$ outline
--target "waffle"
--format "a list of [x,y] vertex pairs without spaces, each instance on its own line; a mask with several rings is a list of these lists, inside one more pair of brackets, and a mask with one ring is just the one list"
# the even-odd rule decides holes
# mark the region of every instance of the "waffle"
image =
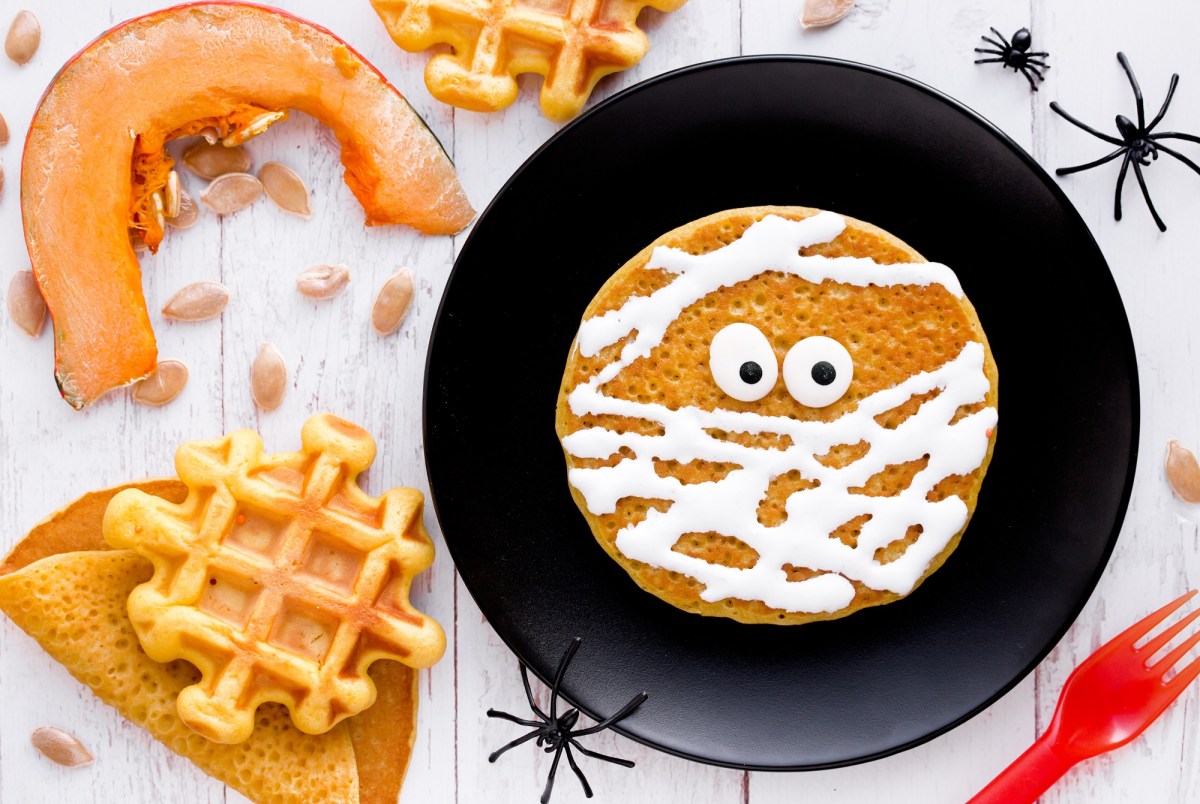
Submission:
[[448,43],[454,52],[436,55],[428,62],[424,80],[433,96],[449,104],[473,111],[495,111],[509,106],[518,94],[517,74],[536,73],[545,77],[539,98],[544,116],[559,123],[578,115],[600,77],[632,67],[642,59],[649,47],[648,37],[637,26],[638,14],[647,6],[666,13],[680,8],[687,0],[371,0],[396,44],[413,52]]
[[376,500],[358,488],[355,478],[374,461],[375,442],[364,430],[326,414],[309,419],[302,430],[303,452],[263,456],[261,439],[251,431],[239,431],[218,440],[185,444],[176,453],[176,468],[189,493],[183,504],[174,504],[133,489],[113,497],[104,517],[104,537],[112,547],[131,549],[154,563],[154,577],[134,590],[128,601],[129,617],[146,653],[158,663],[184,659],[199,668],[201,681],[182,690],[176,703],[180,718],[197,733],[217,743],[239,743],[253,732],[256,707],[270,700],[286,705],[298,730],[317,735],[372,705],[377,692],[366,670],[377,659],[395,659],[413,667],[429,667],[442,656],[446,638],[437,623],[413,609],[407,598],[412,578],[431,564],[434,549],[421,523],[423,496],[415,489],[392,489]]

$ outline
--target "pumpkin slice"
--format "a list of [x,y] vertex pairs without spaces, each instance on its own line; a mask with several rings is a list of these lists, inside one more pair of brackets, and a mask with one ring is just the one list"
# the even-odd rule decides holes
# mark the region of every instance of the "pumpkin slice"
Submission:
[[367,61],[330,32],[279,11],[246,4],[206,3],[173,7],[121,24],[93,42],[63,68],[44,96],[31,125],[23,157],[21,195],[25,235],[34,273],[55,324],[56,378],[65,400],[79,409],[108,391],[150,374],[158,355],[142,291],[140,269],[130,241],[131,230],[154,249],[162,238],[162,222],[155,210],[173,163],[163,149],[168,140],[213,128],[228,144],[254,135],[296,108],[325,123],[340,141],[346,181],[364,208],[368,225],[402,223],[434,235],[460,231],[475,216],[446,153],[402,95]]

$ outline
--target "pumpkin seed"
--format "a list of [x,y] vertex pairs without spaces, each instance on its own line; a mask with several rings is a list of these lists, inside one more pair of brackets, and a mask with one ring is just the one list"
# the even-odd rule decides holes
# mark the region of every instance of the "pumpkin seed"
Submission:
[[168,179],[163,191],[163,196],[164,206],[163,213],[166,218],[173,218],[178,216],[180,209],[180,182],[179,175],[177,171],[172,170],[168,175]]
[[165,227],[164,202],[162,192],[155,192],[151,198],[157,224],[160,231]]
[[272,411],[279,407],[286,392],[287,380],[287,368],[282,356],[272,343],[263,343],[252,364],[251,371],[251,391],[254,402],[260,408],[266,411]]
[[1179,498],[1188,503],[1200,503],[1200,466],[1195,455],[1176,441],[1172,440],[1168,445],[1166,460],[1166,473],[1167,479],[1173,491]]
[[135,254],[140,255],[144,254],[148,249],[141,230],[131,229],[129,235],[130,242]]
[[297,289],[301,295],[311,299],[328,299],[338,295],[343,291],[350,279],[350,274],[346,265],[321,265],[310,268],[301,273],[297,280]]
[[806,0],[801,20],[803,28],[823,27],[831,25],[839,21],[849,14],[855,4],[855,0]]
[[185,229],[192,227],[197,222],[200,215],[200,208],[182,183],[179,184],[179,213],[172,218],[168,218],[167,223],[174,228]]
[[242,147],[226,147],[218,143],[202,142],[192,146],[183,154],[182,161],[185,166],[199,177],[210,180],[215,179],[226,174],[246,172],[252,163],[249,154]]
[[220,140],[219,131],[215,128],[210,126],[199,131],[196,135],[203,137],[209,145],[217,144]]
[[6,145],[9,140],[9,129],[6,121],[2,114],[0,114],[0,146]]
[[219,215],[231,214],[252,204],[262,193],[262,183],[250,173],[228,173],[213,180],[200,195],[200,201]]
[[238,146],[252,138],[264,132],[273,124],[288,118],[287,110],[282,111],[268,112],[258,116],[241,128],[233,131],[226,135],[223,141],[226,147]]
[[46,305],[31,271],[20,271],[13,276],[8,289],[7,304],[10,317],[19,327],[32,337],[37,338],[43,330],[47,310]]
[[39,47],[41,35],[41,27],[37,17],[30,11],[22,10],[15,17],[9,28],[5,42],[5,53],[15,63],[23,65],[30,61]]
[[258,176],[268,197],[282,210],[306,219],[311,218],[311,210],[309,202],[309,191],[303,180],[289,167],[281,163],[272,161],[266,163],[259,169]]
[[412,303],[414,289],[412,273],[407,269],[402,269],[386,281],[380,290],[373,305],[371,319],[373,327],[382,335],[390,334],[399,329]]
[[68,767],[79,767],[91,764],[94,760],[93,756],[77,737],[61,729],[53,727],[40,727],[31,734],[31,743],[44,756],[57,764]]
[[198,321],[210,319],[219,316],[228,305],[230,295],[227,287],[215,282],[205,281],[187,285],[174,294],[162,308],[162,314],[169,319],[187,321]]
[[175,360],[165,360],[158,363],[152,373],[138,382],[135,386],[133,392],[134,399],[141,404],[152,406],[160,406],[168,404],[181,394],[188,381],[189,373],[185,364]]

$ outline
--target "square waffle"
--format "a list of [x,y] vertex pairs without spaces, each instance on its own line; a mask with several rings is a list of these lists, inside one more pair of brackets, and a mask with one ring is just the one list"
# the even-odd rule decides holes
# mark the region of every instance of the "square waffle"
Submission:
[[376,443],[366,431],[330,415],[311,418],[302,429],[303,452],[263,455],[261,438],[251,431],[238,431],[216,441],[185,443],[176,454],[176,469],[190,493],[181,505],[131,489],[113,497],[104,517],[104,537],[112,547],[132,549],[155,565],[152,579],[135,588],[128,601],[129,618],[147,655],[161,663],[183,658],[200,669],[201,681],[181,691],[176,704],[181,719],[198,734],[220,743],[238,743],[252,734],[256,707],[270,700],[286,705],[297,728],[316,735],[372,705],[377,693],[366,669],[377,659],[395,659],[413,667],[429,667],[442,656],[446,640],[439,624],[412,608],[407,597],[413,577],[432,563],[433,546],[421,523],[423,495],[415,489],[394,488],[376,500],[358,488],[356,477],[374,461]]
[[636,65],[649,49],[648,37],[637,26],[638,15],[646,5],[667,13],[681,7],[687,0],[371,0],[394,41],[405,50],[418,51],[448,43],[454,52],[435,55],[428,63],[424,78],[431,93],[441,101],[472,111],[495,111],[509,106],[519,93],[515,76],[524,73],[539,73],[545,78],[539,99],[544,116],[559,123],[578,115],[600,77]]

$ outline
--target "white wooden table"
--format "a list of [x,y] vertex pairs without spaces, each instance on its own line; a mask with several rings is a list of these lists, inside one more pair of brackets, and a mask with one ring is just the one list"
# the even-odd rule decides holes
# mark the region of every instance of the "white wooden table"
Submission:
[[[270,450],[294,449],[303,419],[326,409],[364,424],[382,443],[367,488],[376,494],[390,485],[426,486],[420,424],[422,368],[434,312],[462,236],[433,238],[400,228],[364,229],[360,209],[343,183],[334,138],[312,120],[298,116],[248,144],[256,164],[275,158],[295,167],[313,187],[315,217],[306,222],[282,214],[265,201],[224,220],[208,215],[192,230],[171,233],[159,255],[144,259],[145,288],[153,310],[184,283],[217,279],[231,288],[234,300],[220,321],[173,325],[152,314],[163,356],[187,361],[192,379],[183,396],[164,409],[140,408],[122,391],[79,414],[60,401],[52,379],[52,338],[31,339],[5,319],[0,327],[0,548],[6,550],[42,517],[85,491],[144,476],[168,475],[175,445],[242,427],[258,428]],[[1165,158],[1147,172],[1155,199],[1171,230],[1160,236],[1131,180],[1126,188],[1125,222],[1111,219],[1116,163],[1062,182],[1108,256],[1131,319],[1142,382],[1141,458],[1131,504],[1120,541],[1096,592],[1065,639],[1039,668],[987,712],[924,746],[866,766],[804,774],[746,773],[689,763],[606,734],[593,747],[637,760],[635,771],[584,761],[599,800],[613,802],[962,802],[1026,747],[1049,721],[1061,684],[1078,661],[1126,625],[1200,580],[1200,517],[1174,502],[1162,476],[1162,454],[1169,437],[1200,449],[1200,263],[1195,246],[1200,209],[1200,178]],[[1109,129],[1115,113],[1133,114],[1132,97],[1113,54],[1126,50],[1146,92],[1148,108],[1158,108],[1172,70],[1184,76],[1166,124],[1173,129],[1200,133],[1200,5],[1193,0],[904,0],[861,0],[853,15],[830,30],[803,32],[797,21],[801,0],[694,0],[678,13],[643,15],[653,46],[640,66],[603,82],[593,101],[655,74],[704,60],[754,53],[814,53],[864,61],[913,76],[957,97],[1000,126],[1048,168],[1082,162],[1107,153],[1107,147],[1053,116],[1046,104],[1056,98],[1080,118]],[[0,625],[0,802],[244,802],[99,702],[6,619]],[[483,716],[488,705],[519,711],[523,701],[515,663],[460,583],[443,547],[438,560],[413,591],[418,605],[445,624],[451,648],[422,682],[420,736],[403,797],[408,802],[535,802],[547,772],[546,756],[526,747],[490,766],[486,754],[520,732]],[[451,153],[473,203],[481,210],[515,168],[556,129],[536,109],[537,80],[523,80],[521,100],[505,112],[488,116],[451,109],[430,98],[421,79],[426,55],[407,55],[392,44],[366,0],[275,0],[278,4],[333,29],[366,55],[407,95]],[[26,267],[17,191],[21,141],[42,90],[65,59],[112,24],[158,7],[165,0],[0,0],[0,25],[24,6],[44,22],[43,46],[23,69],[0,58],[0,107],[14,134],[0,154],[9,187],[0,203],[0,283]],[[1050,802],[1192,802],[1200,800],[1200,690],[1197,686],[1133,745],[1078,768],[1044,798]],[[1036,95],[1019,76],[971,63],[978,36],[991,24],[1006,34],[1029,24],[1037,48],[1051,50],[1053,69]],[[413,268],[419,288],[414,310],[400,334],[383,340],[366,323],[375,287],[401,265]],[[281,410],[260,415],[250,400],[247,371],[260,341],[276,342],[291,367],[291,385]],[[41,725],[60,725],[78,734],[98,758],[87,770],[64,770],[40,758],[28,744],[31,731]],[[346,262],[354,273],[349,292],[329,303],[306,303],[294,291],[295,274],[317,262]],[[560,804],[585,800],[565,766],[553,799]]]

